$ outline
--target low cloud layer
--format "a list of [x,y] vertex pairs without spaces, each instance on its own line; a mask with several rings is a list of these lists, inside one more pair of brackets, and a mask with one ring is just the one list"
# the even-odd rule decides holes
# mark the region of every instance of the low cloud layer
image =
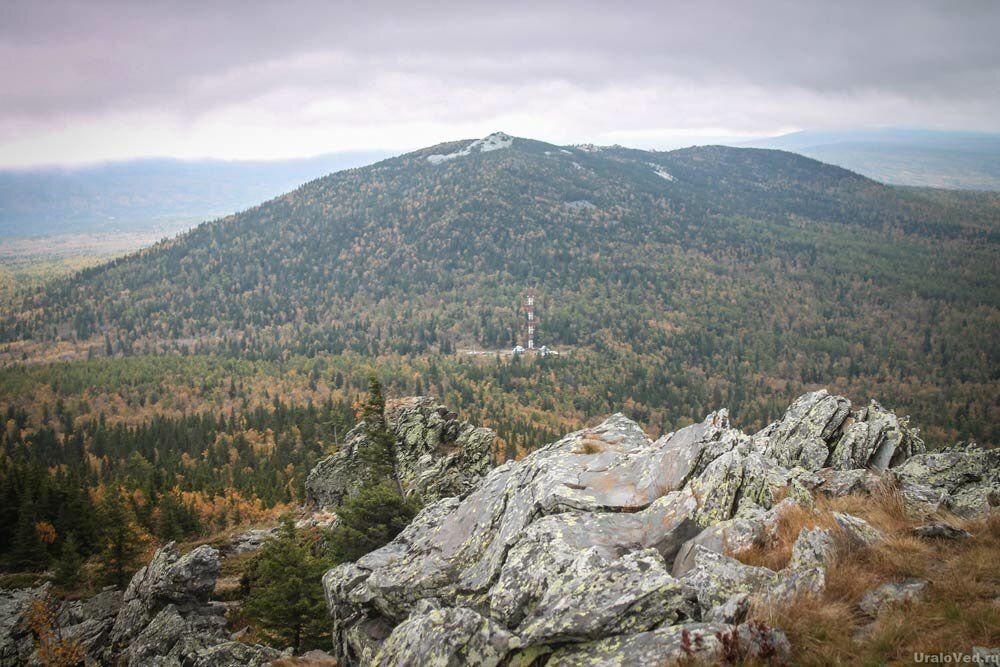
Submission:
[[154,155],[266,158],[313,154],[353,148],[411,148],[498,129],[557,142],[593,141],[655,147],[808,128],[889,125],[1000,131],[1000,2],[766,2],[489,3],[175,2],[7,2],[0,4],[0,71],[0,165],[64,163]]

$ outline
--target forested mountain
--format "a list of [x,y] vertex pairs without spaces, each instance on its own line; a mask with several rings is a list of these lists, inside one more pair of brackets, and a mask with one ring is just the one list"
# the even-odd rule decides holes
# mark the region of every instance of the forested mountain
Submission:
[[[724,405],[745,429],[759,428],[776,417],[793,396],[822,385],[851,396],[876,396],[927,428],[924,437],[931,448],[965,438],[1000,444],[1000,206],[991,194],[891,188],[837,167],[781,151],[711,146],[662,153],[587,146],[561,147],[499,134],[481,140],[449,143],[322,178],[243,213],[202,225],[175,239],[55,282],[29,295],[0,319],[0,406],[5,416],[0,449],[0,567],[33,567],[65,553],[69,534],[82,555],[100,553],[105,515],[149,540],[210,534],[301,500],[304,476],[319,457],[337,447],[358,413],[360,395],[374,372],[393,396],[431,394],[496,433],[496,457],[515,458],[601,415],[623,410],[655,435],[675,430]],[[541,323],[535,340],[561,351],[560,357],[509,356],[522,331],[521,299],[530,287]]]
[[[664,153],[588,146],[562,147],[498,134],[476,142],[453,142],[322,178],[245,212],[201,226],[178,238],[51,285],[5,316],[0,330],[7,358],[32,357],[52,348],[78,355],[137,355],[176,351],[274,359],[352,354],[373,358],[448,355],[463,347],[506,349],[518,340],[520,296],[528,286],[537,289],[543,322],[538,341],[571,351],[573,397],[561,397],[558,379],[540,379],[539,392],[595,415],[628,404],[653,428],[667,428],[683,414],[694,419],[703,405],[726,403],[756,421],[768,417],[765,396],[832,381],[857,395],[881,395],[948,435],[997,442],[1000,349],[993,334],[1000,322],[998,207],[988,196],[949,197],[885,186],[845,170],[782,151],[703,146]],[[484,405],[474,393],[458,407]]]

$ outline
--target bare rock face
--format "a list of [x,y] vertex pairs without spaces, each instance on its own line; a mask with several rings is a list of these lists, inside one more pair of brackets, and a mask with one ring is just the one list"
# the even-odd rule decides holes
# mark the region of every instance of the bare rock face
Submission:
[[[416,495],[426,503],[445,497],[463,495],[496,464],[492,449],[496,436],[491,430],[477,427],[457,419],[455,414],[427,396],[388,402],[386,409],[387,425],[395,441],[396,461],[395,477],[405,494]],[[321,461],[310,473],[306,481],[307,499],[313,504],[322,508],[334,509],[362,486],[369,473],[365,459],[361,454],[370,444],[365,433],[365,424],[361,423],[349,432],[341,450]]]
[[[731,518],[727,505],[752,506],[757,500],[770,503],[770,484],[781,484],[781,471],[763,469],[748,437],[731,428],[724,413],[715,413],[704,421],[653,443],[632,420],[616,414],[598,426],[571,434],[518,462],[509,462],[491,471],[464,499],[446,498],[425,508],[395,541],[355,562],[330,570],[324,579],[339,656],[346,664],[381,664],[390,658],[403,664],[422,664],[420,658],[403,659],[397,639],[378,640],[373,628],[415,624],[420,617],[450,609],[467,609],[513,637],[508,652],[570,641],[589,641],[612,635],[636,633],[697,616],[695,600],[668,570],[683,544],[700,533],[712,517]],[[733,466],[743,472],[735,482],[727,480],[725,493],[706,485],[705,490],[719,501],[703,505],[688,483],[694,479],[721,479]],[[433,598],[438,608],[427,612],[425,600]],[[742,452],[712,467],[739,446]],[[736,495],[746,499],[734,504]]]
[[843,429],[843,434],[831,452],[826,466],[842,470],[871,468],[879,471],[899,464],[908,458],[925,451],[924,442],[907,426],[907,421],[886,410],[874,400],[868,407],[856,412]]
[[790,646],[783,633],[758,626],[730,626],[718,623],[693,623],[683,625],[667,626],[648,632],[625,636],[610,637],[602,640],[563,648],[555,652],[545,664],[549,667],[627,667],[631,665],[712,664],[722,664],[725,653],[725,644],[741,646],[747,659],[772,660],[783,665],[790,652]]
[[516,643],[513,636],[500,626],[469,608],[458,607],[432,610],[427,613],[412,616],[398,625],[384,642],[373,664],[385,667],[432,665],[481,665],[485,667],[495,667]]
[[[150,562],[133,577],[125,592],[109,588],[85,601],[62,602],[55,618],[61,638],[78,640],[86,654],[86,665],[114,665],[120,667],[228,667],[234,665],[262,667],[283,655],[272,648],[231,641],[226,626],[224,605],[210,601],[219,571],[219,553],[211,547],[202,546],[181,557],[172,541],[157,551]],[[35,652],[35,638],[23,624],[23,616],[33,601],[46,595],[47,587],[13,591],[0,591],[0,667],[41,664]]]
[[910,457],[925,451],[924,442],[908,426],[908,422],[887,411],[874,401],[867,407],[851,412],[851,403],[848,399],[820,390],[802,396],[793,403],[780,421],[768,427],[757,436],[766,441],[765,452],[783,465],[790,467],[798,465],[812,472],[826,467],[837,470],[882,469],[898,465]]
[[1000,450],[986,450],[971,446],[950,448],[940,451],[919,454],[905,461],[892,471],[905,495],[917,504],[926,503],[931,511],[940,505],[958,515],[968,517],[981,515],[1000,505]]
[[[987,467],[993,454],[963,450],[944,457],[923,453],[923,444],[903,421],[875,404],[852,413],[849,400],[820,391],[798,398],[782,419],[751,437],[731,427],[725,410],[712,413],[704,421],[651,441],[635,423],[620,414],[540,448],[521,461],[504,463],[453,494],[429,503],[393,542],[359,559],[328,571],[323,581],[333,626],[335,656],[344,665],[398,664],[623,665],[686,659],[711,661],[740,641],[742,655],[767,659],[787,654],[789,644],[779,630],[742,623],[753,599],[776,602],[823,591],[827,564],[834,551],[834,536],[868,546],[884,537],[860,518],[839,513],[835,530],[803,530],[794,546],[791,563],[780,571],[746,565],[729,556],[774,536],[782,511],[793,505],[811,509],[815,493],[873,492],[900,479],[961,501],[971,511],[988,511],[995,477]],[[441,441],[424,435],[436,421],[419,404],[394,422],[398,438],[410,433],[411,452],[430,451]],[[400,481],[420,485],[422,466],[406,464]]]
[[835,554],[835,545],[833,537],[830,531],[819,528],[812,529],[802,528],[793,546],[792,556],[788,567],[794,569],[799,569],[824,566]]
[[14,590],[0,590],[0,667],[16,667],[27,662],[34,648],[34,640],[30,632],[23,624],[24,617],[33,602],[44,594],[44,589],[16,589]]
[[[189,665],[203,667],[228,663],[218,661],[220,646],[228,643],[223,605],[209,602],[219,571],[219,555],[217,550],[203,545],[181,557],[172,541],[158,550],[148,565],[135,574],[124,594],[122,606],[116,615],[101,656],[107,664],[119,664],[135,667],[154,664],[166,667]],[[279,653],[269,648],[256,646],[249,652],[261,659],[238,664],[263,665],[279,657]]]
[[804,395],[793,403],[780,421],[765,429],[766,442],[763,450],[779,463],[787,467],[799,465],[808,470],[822,469],[830,455],[831,444],[850,414],[851,402],[845,398],[831,395],[823,390]]

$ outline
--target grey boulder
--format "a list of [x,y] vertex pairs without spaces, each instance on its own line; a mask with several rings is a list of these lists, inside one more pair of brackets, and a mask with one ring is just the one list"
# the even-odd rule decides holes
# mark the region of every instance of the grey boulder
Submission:
[[458,607],[430,611],[423,614],[415,614],[398,625],[384,642],[372,664],[382,667],[421,667],[425,665],[438,665],[442,667],[461,667],[467,665],[495,667],[511,649],[518,646],[517,640],[500,626],[468,608]]
[[887,606],[906,602],[917,598],[921,595],[929,583],[925,580],[914,578],[909,578],[897,583],[887,583],[865,594],[859,603],[859,608],[866,614],[875,618]]

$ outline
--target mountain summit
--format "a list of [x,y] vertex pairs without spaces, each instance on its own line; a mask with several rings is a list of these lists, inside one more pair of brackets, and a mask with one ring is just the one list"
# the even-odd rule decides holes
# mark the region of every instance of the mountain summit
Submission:
[[[911,387],[947,387],[945,401],[957,408],[981,401],[1000,354],[987,332],[997,329],[1000,294],[968,267],[997,262],[996,204],[982,195],[952,195],[892,188],[838,167],[783,151],[709,146],[656,153],[619,147],[559,146],[497,132],[484,138],[443,143],[364,167],[333,173],[242,213],[202,225],[185,235],[77,275],[32,296],[2,319],[0,334],[10,356],[55,345],[92,356],[182,350],[274,357],[289,353],[436,354],[467,348],[506,351],[520,339],[519,301],[524,289],[536,287],[543,307],[539,343],[603,356],[622,370],[615,378],[582,379],[601,400],[587,412],[604,412],[622,397],[646,395],[660,406],[673,403],[660,378],[727,378],[726,396],[735,409],[766,386],[806,385],[842,376],[846,392],[898,395],[903,402],[923,393]],[[985,406],[958,413],[968,435],[992,439]],[[927,395],[923,402],[903,403],[931,424],[938,409]],[[693,415],[708,403],[701,399],[678,408]]]

